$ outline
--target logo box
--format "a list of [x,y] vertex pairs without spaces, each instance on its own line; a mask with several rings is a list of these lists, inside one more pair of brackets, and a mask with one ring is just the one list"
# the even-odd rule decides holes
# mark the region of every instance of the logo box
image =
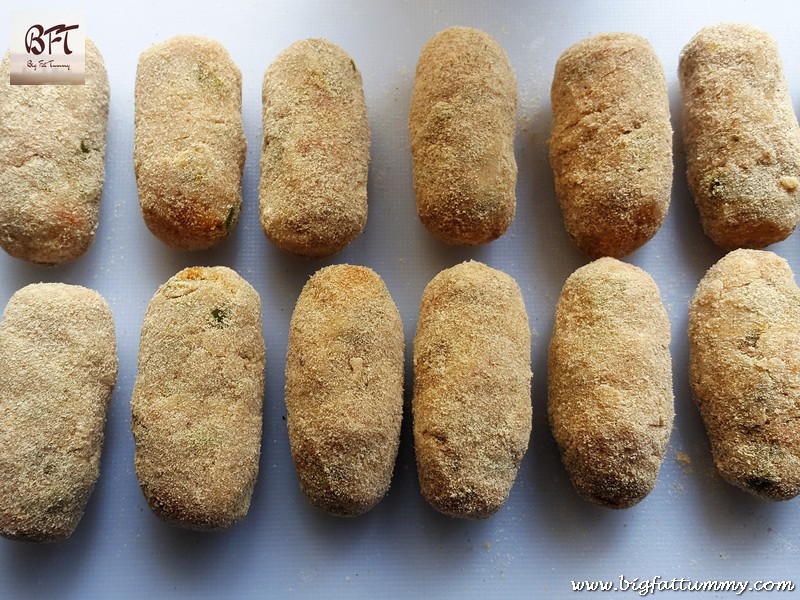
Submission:
[[10,60],[10,85],[81,85],[85,83],[85,43],[83,15],[75,12],[46,12],[16,11],[11,13]]

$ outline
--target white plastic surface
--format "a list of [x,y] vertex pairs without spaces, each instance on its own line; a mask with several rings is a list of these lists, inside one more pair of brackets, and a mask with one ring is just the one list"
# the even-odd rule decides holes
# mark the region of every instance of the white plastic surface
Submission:
[[[497,598],[564,597],[571,594],[570,580],[619,579],[762,580],[800,579],[800,500],[777,504],[756,499],[721,481],[714,473],[707,438],[689,390],[687,375],[687,304],[700,277],[723,254],[703,233],[685,180],[676,69],[680,49],[702,26],[723,21],[745,21],[767,29],[778,42],[796,109],[800,106],[800,42],[797,3],[772,1],[572,2],[457,0],[397,0],[148,2],[72,2],[68,7],[84,11],[88,32],[105,56],[111,86],[106,181],[97,240],[86,256],[67,266],[44,269],[0,254],[0,309],[20,286],[39,281],[60,281],[94,287],[110,301],[117,327],[120,373],[110,410],[100,479],[85,516],[71,540],[51,546],[0,540],[0,598],[9,598]],[[675,177],[669,217],[656,238],[626,259],[648,270],[659,285],[671,320],[676,421],[668,452],[654,492],[630,511],[611,512],[578,498],[562,466],[546,418],[546,358],[555,304],[566,276],[588,260],[568,240],[554,194],[546,147],[550,124],[549,88],[555,61],[564,49],[586,36],[606,31],[631,31],[647,37],[664,63],[669,88],[675,135]],[[148,301],[159,285],[184,266],[217,264],[235,267],[262,295],[267,354],[264,432],[260,475],[248,518],[224,533],[207,534],[177,530],[154,518],[143,499],[134,472],[129,403],[136,372],[139,331]],[[530,446],[507,505],[490,520],[471,522],[441,516],[419,494],[411,433],[412,346],[422,288],[440,270],[472,257],[514,275],[523,290],[534,336],[532,349],[534,426]],[[354,519],[334,519],[311,508],[301,494],[289,451],[283,392],[288,321],[303,283],[317,268],[340,261],[368,265],[382,275],[402,314],[406,338],[406,408],[399,456],[390,493],[370,514]],[[261,84],[264,71],[279,51],[300,37],[327,37],[347,50],[362,71],[372,133],[368,221],[365,232],[340,254],[323,261],[300,260],[274,248],[264,237],[258,221],[257,194],[261,129]],[[223,42],[243,72],[243,115],[248,144],[242,216],[233,236],[217,250],[193,253],[170,250],[148,232],[140,215],[132,164],[134,80],[139,53],[150,44],[180,33],[205,35]],[[434,239],[416,219],[406,121],[416,61],[424,42],[437,31],[452,24],[482,27],[505,47],[517,74],[520,96],[516,148],[519,171],[516,219],[504,237],[480,248],[448,248]],[[800,233],[773,247],[800,274]],[[10,6],[0,11],[0,45],[7,46]],[[589,597],[636,597],[633,591]]]

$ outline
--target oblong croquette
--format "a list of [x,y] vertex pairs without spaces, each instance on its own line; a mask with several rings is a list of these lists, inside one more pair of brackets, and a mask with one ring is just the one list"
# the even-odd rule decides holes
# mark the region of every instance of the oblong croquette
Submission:
[[685,47],[680,55],[679,72],[683,104],[683,137],[686,153],[688,183],[696,202],[705,233],[719,246],[728,250],[741,247],[760,248],[784,239],[792,233],[800,216],[800,132],[793,109],[776,43],[767,33],[750,25],[729,23],[703,28]]
[[311,277],[302,290],[291,318],[286,369],[286,388],[287,424],[292,453],[302,490],[312,504],[334,515],[353,516],[366,512],[381,500],[389,488],[398,448],[403,408],[404,340],[400,315],[380,276],[366,266],[336,265],[321,269]]
[[689,308],[690,380],[695,399],[707,430],[716,467],[726,481],[756,495],[773,500],[786,500],[800,494],[800,293],[788,263],[772,252],[755,250],[737,250],[728,254],[710,268],[698,286]]
[[258,293],[234,271],[225,267],[193,267],[181,271],[160,287],[149,304],[142,327],[139,355],[139,368],[131,402],[132,430],[135,442],[135,468],[144,495],[154,513],[165,521],[187,528],[206,530],[223,529],[243,518],[247,513],[257,475],[261,440],[265,355],[261,321],[261,303]]
[[261,178],[259,188],[261,223],[266,236],[280,248],[305,257],[321,257],[333,254],[347,246],[364,228],[367,217],[367,183],[370,143],[370,134],[361,76],[353,60],[343,49],[325,39],[305,39],[294,43],[281,53],[266,70],[262,89],[263,111],[263,138],[261,160]]
[[414,438],[420,486],[425,499],[438,511],[457,517],[484,518],[493,515],[506,501],[528,445],[532,424],[530,355],[531,341],[528,319],[520,289],[512,277],[479,262],[469,261],[440,272],[427,286],[423,294],[414,346],[414,393],[413,402]]
[[85,83],[81,85],[9,85],[9,53],[0,64],[0,246],[12,256],[41,264],[54,265],[76,259],[85,253],[95,238],[104,179],[104,165],[110,92],[104,60],[91,39],[85,38]]
[[80,286],[55,283],[30,284],[16,292],[9,301],[0,324],[0,534],[11,539],[42,542],[63,540],[71,535],[79,523],[98,478],[107,410],[117,375],[118,366],[113,316],[106,302],[97,292]]
[[169,246],[187,250],[207,249],[218,244],[232,232],[239,218],[242,200],[241,182],[247,146],[242,124],[241,73],[223,46],[212,39],[181,35],[156,44],[142,52],[137,66],[135,98],[134,166],[139,193],[140,208],[145,222],[152,233]]
[[566,281],[557,304],[548,360],[548,411],[551,428],[560,450],[563,463],[577,492],[586,499],[611,508],[627,508],[641,501],[653,489],[667,447],[674,416],[670,352],[670,324],[655,281],[642,269],[608,257],[599,259],[576,270]]
[[440,240],[449,244],[474,245],[489,242],[502,235],[513,220],[516,204],[515,192],[517,169],[514,153],[514,139],[517,92],[516,78],[508,57],[500,45],[485,32],[466,27],[453,27],[437,33],[423,48],[417,65],[409,115],[409,127],[417,208],[422,224]]
[[670,200],[672,177],[672,133],[666,83],[662,65],[650,44],[641,36],[625,33],[609,33],[588,38],[565,50],[556,64],[551,91],[553,123],[549,146],[556,191],[567,232],[579,248],[592,258],[603,256],[622,257],[637,249],[655,235],[666,217]]

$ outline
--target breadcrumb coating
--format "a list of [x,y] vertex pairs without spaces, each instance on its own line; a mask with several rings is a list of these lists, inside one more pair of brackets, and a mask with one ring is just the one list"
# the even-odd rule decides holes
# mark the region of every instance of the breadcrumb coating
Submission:
[[312,276],[301,292],[291,319],[286,369],[286,402],[289,439],[302,490],[312,504],[334,515],[351,516],[362,514],[376,505],[388,491],[398,449],[403,408],[404,340],[400,315],[381,278],[369,268],[349,265],[336,265],[322,269]]
[[364,228],[367,217],[367,183],[370,143],[370,134],[361,76],[353,60],[343,49],[325,39],[305,39],[294,43],[281,53],[267,69],[263,83],[263,137],[259,194],[262,226],[267,237],[280,248],[305,257],[324,257],[338,252],[350,243]]
[[12,256],[39,264],[53,265],[71,261],[83,255],[94,241],[104,180],[104,165],[110,92],[108,78],[102,56],[92,40],[85,38],[85,83],[81,85],[9,85],[10,60],[8,51],[0,65],[0,246]]
[[577,492],[586,499],[610,508],[629,508],[644,499],[654,487],[667,447],[674,417],[670,350],[670,324],[655,282],[644,270],[607,256],[579,268],[567,279],[557,305],[548,361],[548,410],[551,428],[560,449],[563,463]]
[[689,308],[690,380],[697,404],[707,429],[716,466],[726,481],[756,495],[772,500],[788,500],[800,493],[800,293],[788,263],[773,252],[741,249],[731,252],[710,268],[698,286]]
[[507,499],[528,445],[532,424],[530,355],[531,338],[527,314],[519,287],[511,276],[475,261],[468,261],[441,272],[428,284],[423,294],[414,346],[414,439],[420,486],[425,499],[438,511],[455,517],[486,518],[497,512]]

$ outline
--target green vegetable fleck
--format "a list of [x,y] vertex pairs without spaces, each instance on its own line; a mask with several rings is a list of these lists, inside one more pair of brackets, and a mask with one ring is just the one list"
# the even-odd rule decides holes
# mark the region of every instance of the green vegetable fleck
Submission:
[[202,63],[197,66],[197,78],[199,82],[210,85],[219,89],[224,88],[224,81],[205,65]]
[[229,318],[227,311],[221,308],[216,308],[211,310],[212,322],[212,326],[216,328],[223,328],[227,326]]
[[350,59],[350,63],[352,68],[355,73],[356,70],[356,66],[353,59]]
[[713,196],[720,195],[723,191],[723,187],[724,187],[722,182],[718,176],[714,176],[711,181],[709,188],[709,193]]
[[85,154],[90,152],[90,149],[86,142],[82,140],[80,142],[80,148],[81,152]]
[[763,332],[764,331],[754,331],[745,335],[743,339],[739,343],[740,349],[755,348]]
[[231,206],[227,214],[225,221],[225,227],[226,231],[230,229],[234,221],[236,214],[236,206]]

